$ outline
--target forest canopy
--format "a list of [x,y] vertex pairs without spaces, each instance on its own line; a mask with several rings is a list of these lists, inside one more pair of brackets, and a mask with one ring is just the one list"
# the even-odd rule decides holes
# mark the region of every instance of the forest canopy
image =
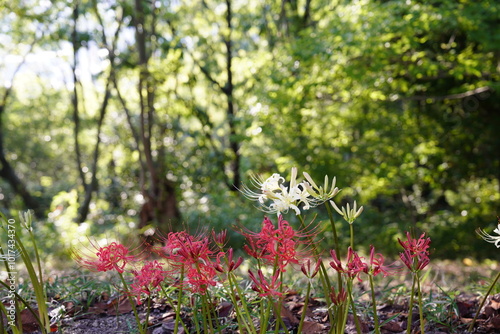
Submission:
[[[237,190],[251,183],[251,176],[279,173],[287,177],[294,166],[321,182],[326,174],[343,190],[334,199],[340,205],[356,200],[365,210],[356,222],[356,236],[379,247],[391,244],[408,229],[425,231],[432,239],[434,257],[495,257],[495,250],[481,246],[483,242],[474,232],[477,228],[494,229],[500,210],[500,4],[496,1],[424,1],[224,0],[26,1],[2,2],[0,14],[0,210],[9,215],[31,208],[38,217],[40,233],[48,236],[47,249],[59,242],[71,246],[71,236],[109,230],[142,233],[153,227],[164,231],[190,226],[194,230],[201,225],[219,230],[237,224],[257,227],[265,216]],[[348,225],[339,232],[347,237]],[[323,236],[322,242],[329,243],[329,235]],[[293,222],[293,211],[286,215]]]

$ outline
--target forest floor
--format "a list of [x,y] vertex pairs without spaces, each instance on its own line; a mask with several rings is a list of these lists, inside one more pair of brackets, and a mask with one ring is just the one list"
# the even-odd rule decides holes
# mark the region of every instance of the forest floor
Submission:
[[[467,330],[475,314],[482,297],[486,292],[492,279],[499,269],[498,264],[478,265],[465,265],[461,262],[442,261],[432,265],[423,285],[424,292],[425,332],[431,334],[460,333],[471,333]],[[137,327],[128,299],[110,296],[104,292],[101,298],[86,307],[65,299],[58,303],[66,309],[53,328],[55,333],[75,334],[134,333]],[[399,281],[393,280],[388,284],[377,286],[377,297],[379,301],[377,309],[381,324],[381,334],[406,333],[408,321],[408,277],[401,277]],[[493,290],[481,311],[472,333],[500,333],[500,289]],[[175,312],[163,300],[154,300],[148,322],[150,326],[148,333],[155,334],[174,333]],[[307,310],[305,323],[302,333],[306,334],[319,333],[329,333],[330,326],[327,311],[323,302],[312,297]],[[297,326],[303,310],[304,298],[297,292],[289,291],[282,303],[282,317],[290,333],[297,333]],[[357,299],[359,318],[363,334],[373,332],[373,321],[366,282],[360,282],[356,288],[359,293]],[[218,311],[220,324],[227,325],[220,333],[241,333],[228,325],[235,322],[231,303],[219,302]],[[35,323],[27,312],[22,316],[24,333],[40,333]],[[416,308],[411,321],[412,333],[416,334],[420,333],[420,319]],[[353,317],[349,316],[345,333],[356,333]],[[190,314],[185,313],[182,318],[188,327],[191,323]],[[139,306],[141,322],[146,316],[143,306]],[[185,333],[182,328],[177,333]]]

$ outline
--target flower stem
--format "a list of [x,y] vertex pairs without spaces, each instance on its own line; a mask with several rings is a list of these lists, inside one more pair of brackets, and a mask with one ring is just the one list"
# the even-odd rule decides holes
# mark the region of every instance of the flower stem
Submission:
[[[330,321],[333,322],[333,314],[331,311],[331,302],[328,297],[331,286],[327,271],[324,265],[323,260],[320,263],[320,271],[319,271],[321,283],[322,283],[323,291],[327,305],[328,313]],[[313,240],[311,235],[310,242],[315,260],[317,260],[320,258],[319,253]],[[305,223],[302,216],[298,215],[301,224],[301,228],[306,229]],[[336,236],[336,232],[334,232],[336,247],[338,250],[338,240]],[[338,273],[338,283],[341,287],[341,275],[342,274]],[[333,228],[335,227],[333,223],[333,217],[329,212],[330,218]],[[326,205],[328,210],[328,206]]]
[[235,282],[235,277],[233,273],[230,273],[229,276],[232,280],[237,292],[239,298],[242,304],[245,316],[246,316],[248,321],[248,325],[251,326],[251,330],[248,331],[251,333],[256,333],[256,330],[253,323],[246,301],[240,287],[236,281]]
[[500,278],[500,272],[499,272],[493,282],[490,286],[487,292],[483,298],[477,310],[474,318],[469,327],[469,332],[472,332],[473,328],[481,310],[483,307],[485,303],[487,298],[490,294],[497,282]]
[[[123,273],[122,273],[118,271],[119,276],[130,304],[132,308],[137,325],[140,333],[146,333],[146,331],[143,327],[140,321],[136,306],[132,297],[129,292],[128,286],[124,278]],[[146,323],[146,328],[147,326],[147,321]]]
[[[267,332],[268,323],[270,316],[271,306],[272,302],[268,300],[267,306],[265,312],[261,318],[261,323],[260,334],[263,334]],[[264,305],[263,300],[261,300],[261,306],[262,310]]]
[[354,232],[353,223],[351,223],[349,224],[350,228],[350,245],[353,250],[354,248]]
[[419,305],[420,325],[420,333],[423,334],[425,333],[425,325],[423,315],[423,309],[422,296],[422,292],[420,282],[420,276],[418,270],[416,273],[417,280],[418,298]]
[[[341,257],[339,241],[338,242],[338,237],[333,216],[330,206],[326,203],[325,202],[325,206],[327,210],[328,215],[331,225],[334,238],[334,245],[336,253],[339,258]],[[340,279],[339,282],[340,284]]]
[[[227,277],[228,277],[228,281],[230,286],[230,297],[234,306],[235,311],[237,315],[238,325],[241,332],[244,326],[249,333],[256,333],[252,320],[249,316],[248,308],[245,300],[241,295],[237,282],[234,282],[234,275],[230,272]],[[240,299],[243,309],[242,312],[238,306],[238,298]],[[236,293],[233,292],[236,291]]]
[[179,323],[181,320],[180,315],[180,311],[182,299],[183,290],[184,270],[184,266],[181,267],[180,278],[180,286],[177,299],[177,303],[176,312],[175,310],[176,315],[174,327],[174,333],[178,332]]
[[297,333],[302,333],[302,329],[307,311],[309,300],[310,293],[311,289],[311,280],[308,281],[308,282],[306,294],[304,304],[302,313],[300,321],[298,328]]
[[289,332],[281,316],[281,308],[282,302],[280,299],[278,303],[273,303],[271,299],[273,297],[269,297],[269,302],[272,303],[274,310],[274,312],[276,316],[275,333],[279,333],[279,330],[280,326],[282,327],[285,333],[285,334],[289,334]]
[[416,279],[416,274],[414,273],[412,273],[413,278],[412,281],[412,286],[410,298],[408,315],[407,324],[407,334],[411,334],[412,317],[413,309],[414,296]]
[[[168,303],[172,306],[172,310],[174,307],[174,303],[173,301],[168,295],[162,285],[161,288],[165,297],[166,298]],[[183,327],[186,333],[189,334],[189,331],[187,327],[182,320],[183,319],[179,319],[181,324]],[[180,301],[179,299],[178,305],[180,305]]]
[[376,334],[380,334],[379,321],[377,313],[376,303],[374,286],[373,277],[374,276],[370,274],[369,277],[371,291],[372,303],[373,312],[374,324],[374,333]]
[[361,328],[357,314],[356,306],[355,305],[352,295],[352,280],[351,278],[347,284],[347,285],[349,300],[352,310],[355,324],[357,333],[360,334],[362,333]]

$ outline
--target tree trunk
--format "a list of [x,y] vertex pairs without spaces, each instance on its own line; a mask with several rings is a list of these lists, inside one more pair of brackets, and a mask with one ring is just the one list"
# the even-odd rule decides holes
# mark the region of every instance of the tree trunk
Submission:
[[231,24],[232,17],[231,0],[226,0],[227,9],[226,16],[226,22],[228,29],[228,35],[225,40],[226,52],[226,61],[227,83],[224,90],[227,100],[227,114],[230,131],[229,144],[231,150],[233,154],[233,158],[231,168],[233,175],[233,180],[231,190],[237,192],[241,185],[240,164],[241,157],[239,151],[240,146],[236,136],[235,110],[234,97],[234,90],[232,70],[232,42],[231,38],[232,28],[232,22]]
[[[152,76],[148,68],[148,63],[152,52],[148,48],[149,40],[154,33],[155,19],[155,9],[151,8],[151,26],[149,32],[146,25],[144,1],[140,0],[135,0],[135,7],[136,11],[134,22],[136,33],[136,41],[139,58],[139,77],[138,88],[140,107],[140,128],[139,135],[141,155],[145,158],[145,163],[140,165],[146,178],[150,182],[145,183],[142,193],[146,201],[141,209],[139,226],[144,227],[148,225],[153,225],[163,233],[176,228],[181,218],[177,203],[174,184],[167,180],[164,172],[166,163],[161,158],[164,154],[158,154],[158,158],[155,160],[152,153],[152,140],[155,122],[155,87]],[[162,152],[163,148],[159,143],[158,151]]]
[[0,171],[0,175],[12,188],[15,193],[21,197],[26,207],[34,211],[36,218],[44,218],[44,211],[39,202],[36,198],[32,196],[23,182],[19,179],[11,165],[6,158],[5,155],[3,140],[3,122],[1,121],[3,114],[4,110],[4,106],[2,104],[0,107],[0,164],[1,168]]
[[31,195],[26,186],[16,174],[14,169],[7,159],[6,160],[4,145],[3,118],[8,99],[12,91],[13,83],[16,75],[23,64],[24,64],[26,56],[30,53],[32,48],[35,43],[36,39],[35,39],[30,48],[27,54],[26,54],[21,62],[14,71],[12,79],[5,91],[0,102],[0,175],[12,188],[15,193],[21,197],[26,207],[34,211],[35,216],[38,218],[44,218],[45,211],[38,199]]

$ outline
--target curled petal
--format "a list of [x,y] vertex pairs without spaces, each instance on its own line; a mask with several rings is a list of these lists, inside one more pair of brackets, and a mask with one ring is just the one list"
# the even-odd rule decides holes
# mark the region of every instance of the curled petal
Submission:
[[[494,236],[487,233],[480,229],[477,229],[476,232],[480,236],[486,241],[490,243],[494,243],[497,248],[500,248],[500,235],[498,236]],[[500,234],[500,223],[497,228],[494,231],[495,233]]]

